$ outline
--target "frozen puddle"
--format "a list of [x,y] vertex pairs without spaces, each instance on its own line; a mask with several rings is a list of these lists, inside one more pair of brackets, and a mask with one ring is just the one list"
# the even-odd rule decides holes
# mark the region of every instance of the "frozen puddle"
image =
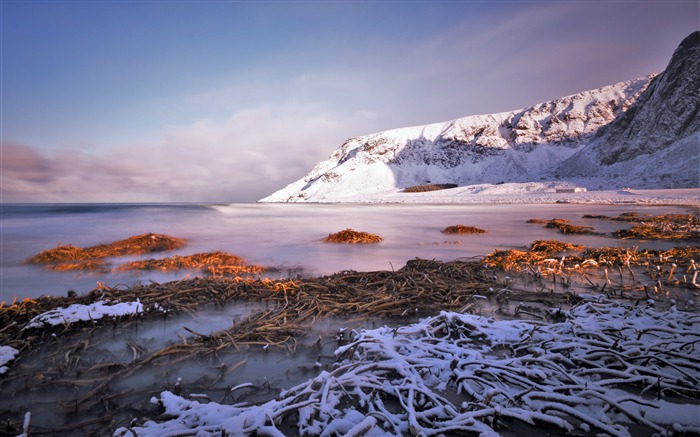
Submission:
[[561,321],[552,324],[515,320],[497,320],[478,316],[446,312],[414,324],[397,328],[384,327],[361,331],[353,341],[335,350],[336,363],[318,363],[319,373],[263,403],[251,403],[236,394],[259,388],[256,384],[241,383],[229,389],[227,402],[208,401],[197,393],[167,390],[151,398],[151,416],[156,420],[135,420],[130,426],[117,429],[115,436],[140,436],[187,435],[208,436],[252,434],[263,435],[448,435],[458,433],[473,433],[487,436],[513,434],[510,430],[524,426],[560,429],[561,434],[622,436],[700,434],[700,363],[697,358],[700,341],[700,315],[672,308],[661,312],[648,305],[628,305],[603,300],[585,303],[557,315]]
[[[316,322],[306,336],[299,338],[297,350],[293,351],[278,348],[250,347],[230,348],[204,356],[186,354],[186,346],[196,337],[205,336],[238,324],[248,317],[267,311],[274,305],[261,302],[239,302],[222,307],[204,306],[190,313],[123,320],[112,326],[108,323],[91,330],[80,329],[74,334],[53,335],[40,349],[22,352],[25,359],[13,365],[13,374],[0,380],[2,416],[7,420],[0,435],[17,435],[26,413],[30,412],[30,429],[33,434],[80,436],[92,433],[103,435],[155,409],[149,399],[167,389],[174,393],[186,393],[193,399],[218,401],[224,403],[237,403],[244,399],[249,403],[263,403],[275,398],[284,390],[303,382],[334,362],[333,351],[339,346],[338,331],[345,326],[352,326],[340,338],[350,335],[353,326],[360,330],[360,323],[342,319],[327,319]],[[69,307],[45,313],[36,319],[37,326],[26,331],[32,335],[43,335],[39,320],[49,326],[54,319],[62,324],[82,320],[98,320],[101,309],[107,319],[112,312],[124,310],[127,315],[137,306],[90,305]],[[180,353],[149,360],[170,347],[179,345],[185,347]],[[377,322],[362,320],[363,326],[377,326]],[[3,357],[14,358],[13,354],[2,349]],[[237,390],[230,389],[242,384],[246,387]]]

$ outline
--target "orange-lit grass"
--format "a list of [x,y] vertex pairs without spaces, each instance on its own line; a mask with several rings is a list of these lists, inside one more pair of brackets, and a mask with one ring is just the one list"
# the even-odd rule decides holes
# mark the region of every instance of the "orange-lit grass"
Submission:
[[574,225],[569,224],[569,221],[564,219],[556,219],[556,218],[549,221],[545,226],[547,228],[551,228],[558,229],[561,233],[566,234],[591,234],[595,232],[594,228]]
[[619,238],[625,239],[674,240],[691,240],[700,241],[700,216],[697,214],[666,214],[655,216],[643,213],[633,212],[625,212],[616,217],[600,216],[583,216],[586,218],[596,218],[627,222],[635,224],[628,229],[615,230],[614,235]]
[[555,240],[536,240],[530,245],[530,250],[534,252],[550,254],[556,254],[569,251],[578,250],[584,249],[584,246],[559,241]]
[[546,228],[554,229],[558,229],[561,233],[566,234],[591,234],[595,233],[595,229],[591,227],[587,227],[574,225],[570,224],[570,220],[556,218],[549,220],[533,218],[526,221],[526,223],[544,224]]
[[356,231],[349,228],[342,231],[329,235],[321,240],[322,242],[343,243],[355,244],[376,243],[383,241],[383,238],[377,235],[365,232]]
[[440,232],[450,234],[482,234],[487,233],[487,231],[473,226],[468,226],[460,224],[456,225],[447,227]]
[[57,271],[101,271],[105,272],[109,270],[110,265],[107,261],[92,259],[80,260],[61,262],[56,264],[49,264],[44,267],[48,270]]
[[235,255],[223,252],[209,252],[207,253],[201,253],[185,256],[177,256],[159,259],[153,259],[134,261],[126,263],[120,266],[118,270],[155,270],[170,271],[182,269],[200,269],[213,276],[219,276],[245,274],[255,274],[263,272],[266,268],[256,265],[248,265],[244,259]]
[[96,259],[114,256],[136,255],[173,250],[184,247],[186,240],[165,235],[148,233],[131,237],[108,244],[103,244],[86,248],[82,248],[71,245],[60,245],[55,248],[43,251],[36,255],[26,260],[27,263],[34,264],[49,264],[70,261],[80,261]]

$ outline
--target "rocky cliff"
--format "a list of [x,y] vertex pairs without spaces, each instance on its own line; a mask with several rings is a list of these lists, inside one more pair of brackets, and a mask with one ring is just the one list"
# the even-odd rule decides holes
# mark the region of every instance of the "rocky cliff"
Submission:
[[631,107],[605,128],[600,130],[597,136],[601,138],[597,145],[596,150],[600,163],[606,165],[627,161],[641,155],[655,153],[691,135],[697,136],[700,131],[700,32],[695,32],[683,40],[673,55],[666,69],[651,82],[647,89]]
[[643,188],[683,188],[700,186],[700,32],[694,32],[682,41],[674,53],[666,69],[652,80],[648,87],[630,107],[609,124],[601,128],[592,139],[588,146],[558,165],[556,173],[572,177],[586,177],[590,185],[606,186],[627,185]]

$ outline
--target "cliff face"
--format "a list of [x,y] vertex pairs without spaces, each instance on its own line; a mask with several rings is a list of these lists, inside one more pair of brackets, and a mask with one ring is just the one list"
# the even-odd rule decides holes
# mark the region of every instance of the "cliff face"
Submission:
[[628,161],[638,156],[652,154],[666,148],[672,144],[692,135],[696,136],[700,130],[700,32],[695,32],[683,40],[674,53],[666,69],[651,82],[646,90],[630,108],[598,133],[599,140],[596,149],[597,158],[601,164],[606,165]]
[[700,121],[699,117],[700,69],[700,32],[695,32],[685,39],[674,53],[666,70],[656,77],[650,76],[565,97],[517,111],[466,117],[448,122],[393,130],[348,140],[326,160],[317,164],[307,176],[261,200],[265,202],[355,202],[370,194],[376,200],[383,193],[395,192],[405,187],[430,183],[450,183],[462,186],[508,182],[567,181],[594,189],[627,186],[639,188],[675,188],[700,186]]

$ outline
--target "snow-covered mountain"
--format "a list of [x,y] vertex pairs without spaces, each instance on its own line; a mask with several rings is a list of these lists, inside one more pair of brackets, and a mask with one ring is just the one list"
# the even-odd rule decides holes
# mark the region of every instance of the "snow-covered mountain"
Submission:
[[265,198],[260,202],[360,202],[370,198],[374,201],[408,187],[430,183],[450,183],[463,187],[483,184],[549,182],[538,186],[550,187],[558,183],[569,182],[595,189],[612,185],[642,188],[698,187],[698,82],[698,33],[694,33],[681,44],[664,73],[656,77],[650,76],[568,96],[520,110],[496,114],[471,116],[447,122],[392,130],[348,140],[326,160],[316,165],[308,175]]

